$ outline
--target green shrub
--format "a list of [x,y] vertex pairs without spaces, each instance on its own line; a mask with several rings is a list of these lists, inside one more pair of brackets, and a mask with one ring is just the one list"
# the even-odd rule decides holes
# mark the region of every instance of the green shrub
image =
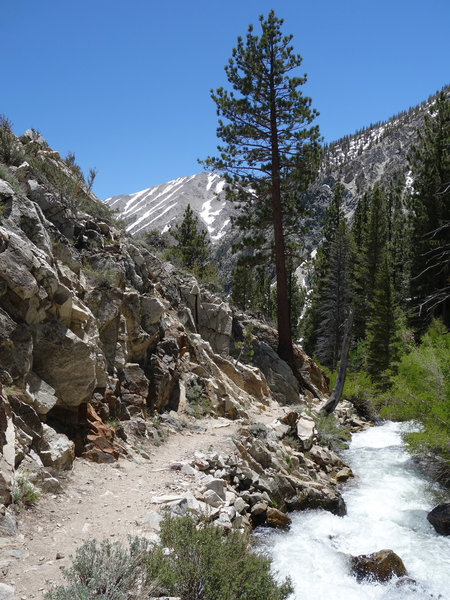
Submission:
[[190,408],[192,413],[196,418],[200,418],[205,415],[212,414],[214,411],[211,401],[204,391],[201,385],[195,384],[187,389],[186,393],[186,397],[189,403]]
[[160,543],[152,543],[135,538],[131,543],[129,550],[124,550],[119,544],[106,541],[99,546],[95,541],[86,542],[77,552],[72,567],[63,571],[69,585],[59,587],[45,596],[50,600],[85,600],[95,598],[107,600],[143,599],[151,595],[156,597],[164,595],[178,596],[183,600],[285,600],[293,590],[289,580],[278,585],[270,571],[271,560],[255,553],[249,548],[249,537],[234,530],[225,536],[222,531],[211,523],[202,522],[197,525],[190,516],[176,518],[166,515],[161,523]]
[[45,595],[46,599],[53,600],[91,600],[95,598],[107,600],[123,600],[127,599],[142,600],[146,599],[155,587],[147,580],[144,564],[151,554],[151,550],[146,547],[145,541],[137,538],[130,543],[129,549],[124,549],[119,543],[105,540],[98,544],[96,540],[90,540],[84,543],[77,551],[71,567],[63,570],[64,577],[68,582],[68,586],[59,586]]
[[15,479],[12,491],[12,499],[15,509],[19,511],[25,507],[29,507],[35,504],[40,498],[39,492],[35,486],[31,483],[28,480],[24,475],[18,475]]
[[441,457],[443,471],[450,470],[450,338],[441,322],[435,322],[424,336],[420,345],[408,354],[404,355],[399,363],[397,375],[393,379],[392,389],[378,398],[382,416],[400,420],[414,420],[421,424],[421,431],[405,434],[406,442],[412,452],[424,455],[432,453]]
[[349,431],[340,425],[333,413],[328,415],[321,413],[318,414],[312,414],[314,419],[318,435],[317,441],[319,445],[325,446],[335,451],[344,449],[348,447],[347,443],[350,439],[351,435]]
[[24,194],[25,192],[24,188],[17,178],[4,164],[0,163],[0,178],[7,182],[11,187],[17,194]]

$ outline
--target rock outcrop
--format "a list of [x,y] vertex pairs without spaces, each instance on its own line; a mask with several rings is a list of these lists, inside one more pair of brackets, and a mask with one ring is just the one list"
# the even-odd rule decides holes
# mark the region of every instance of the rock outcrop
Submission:
[[[52,486],[53,471],[69,469],[76,455],[107,462],[127,454],[125,422],[146,423],[154,413],[201,414],[208,411],[232,419],[247,419],[249,406],[266,404],[275,398],[280,404],[306,405],[328,393],[326,377],[300,348],[295,348],[296,374],[276,355],[276,332],[267,325],[253,321],[253,364],[245,364],[235,349],[250,318],[234,314],[226,301],[199,285],[194,277],[175,268],[114,226],[114,218],[85,185],[79,173],[59,158],[39,135],[31,131],[13,140],[14,151],[8,164],[2,166],[0,181],[0,372],[2,384],[0,399],[0,503],[9,504],[15,474],[23,470],[38,485]],[[259,494],[264,492],[284,510],[287,498],[300,495],[303,489],[296,479],[299,466],[308,470],[309,460],[301,453],[313,447],[314,423],[305,413],[298,422],[296,436],[299,457],[292,453],[295,468],[290,474],[282,460],[272,458],[282,423],[277,424],[265,442],[240,442],[242,450],[252,464],[249,486],[244,472],[237,474],[240,490]],[[208,489],[209,505],[224,501],[217,489]],[[318,481],[313,495],[334,497],[330,486],[325,493]],[[274,470],[271,476],[258,474],[261,467]]]

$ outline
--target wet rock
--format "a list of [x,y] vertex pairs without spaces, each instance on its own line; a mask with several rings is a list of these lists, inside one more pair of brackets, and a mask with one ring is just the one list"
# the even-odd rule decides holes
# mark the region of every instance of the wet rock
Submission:
[[386,549],[367,555],[362,555],[355,557],[351,557],[350,562],[351,571],[356,577],[359,582],[366,580],[374,580],[382,582],[388,581],[394,577],[403,577],[407,575],[406,569],[400,557],[391,550]]
[[283,530],[288,530],[291,524],[291,519],[289,516],[277,509],[272,507],[268,507],[267,510],[265,523],[267,526]]
[[432,524],[437,533],[446,536],[450,535],[450,503],[445,503],[435,507],[427,516],[427,520]]
[[336,491],[330,488],[320,489],[310,486],[302,490],[296,495],[286,500],[286,504],[289,510],[323,509],[328,511],[338,516],[343,516],[347,514],[345,503],[341,495]]

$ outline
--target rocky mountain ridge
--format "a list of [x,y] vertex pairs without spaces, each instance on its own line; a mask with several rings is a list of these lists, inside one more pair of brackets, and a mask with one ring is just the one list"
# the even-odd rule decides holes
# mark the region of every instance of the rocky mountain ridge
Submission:
[[[307,212],[304,222],[306,228],[305,247],[311,253],[320,241],[320,232],[326,208],[331,200],[335,186],[339,181],[344,187],[344,210],[347,219],[351,222],[358,199],[364,191],[378,183],[387,184],[394,178],[403,177],[407,188],[412,182],[408,171],[407,158],[410,149],[423,125],[424,118],[435,98],[434,94],[420,104],[394,116],[386,122],[377,123],[325,146],[318,175],[305,194],[303,202]],[[223,200],[224,181],[219,175],[211,173],[201,173],[160,185],[132,194],[112,197],[104,201],[110,206],[118,210],[123,217],[130,220],[127,230],[133,235],[146,230],[155,229],[165,233],[171,225],[181,220],[184,210],[189,202],[200,222],[208,230],[213,246],[213,260],[218,266],[220,272],[228,276],[234,263],[231,253],[231,246],[238,233],[231,230],[231,218],[234,208],[216,198],[216,193]],[[443,88],[450,91],[450,85]]]

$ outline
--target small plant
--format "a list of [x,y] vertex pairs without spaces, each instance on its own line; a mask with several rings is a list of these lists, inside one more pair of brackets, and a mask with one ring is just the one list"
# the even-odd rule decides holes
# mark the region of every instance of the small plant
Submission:
[[25,476],[20,474],[15,479],[12,491],[12,501],[16,510],[19,511],[26,507],[29,507],[35,504],[39,499],[40,495],[37,489]]
[[24,194],[24,188],[17,178],[4,164],[0,163],[0,178],[7,182],[11,187],[16,194]]
[[254,337],[252,331],[253,333],[253,326],[251,325],[244,329],[243,334],[243,340],[235,342],[235,347],[239,352],[235,364],[237,365],[239,361],[242,357],[245,362],[251,363],[254,355],[253,342]]
[[116,273],[111,269],[96,269],[87,264],[85,264],[83,268],[85,275],[99,286],[112,287],[116,284]]
[[293,468],[292,460],[290,455],[288,454],[285,455],[285,460],[287,464],[288,470],[290,472],[292,472]]
[[110,418],[112,419],[107,419],[105,423],[114,429],[114,431],[117,431],[118,428],[120,428],[121,424],[119,419],[115,418]]
[[12,164],[18,153],[17,146],[17,141],[12,131],[12,122],[4,115],[0,115],[0,160],[7,164]]
[[320,413],[311,415],[314,419],[316,428],[318,433],[318,444],[329,448],[332,450],[341,450],[348,447],[347,443],[351,436],[349,431],[341,426],[333,414],[327,415]]
[[294,449],[299,451],[301,448],[300,440],[292,434],[287,434],[283,439],[283,441]]
[[205,393],[201,385],[195,384],[190,386],[186,392],[186,397],[189,403],[190,408],[192,413],[194,417],[198,419],[206,415],[214,413],[213,407],[211,401]]

